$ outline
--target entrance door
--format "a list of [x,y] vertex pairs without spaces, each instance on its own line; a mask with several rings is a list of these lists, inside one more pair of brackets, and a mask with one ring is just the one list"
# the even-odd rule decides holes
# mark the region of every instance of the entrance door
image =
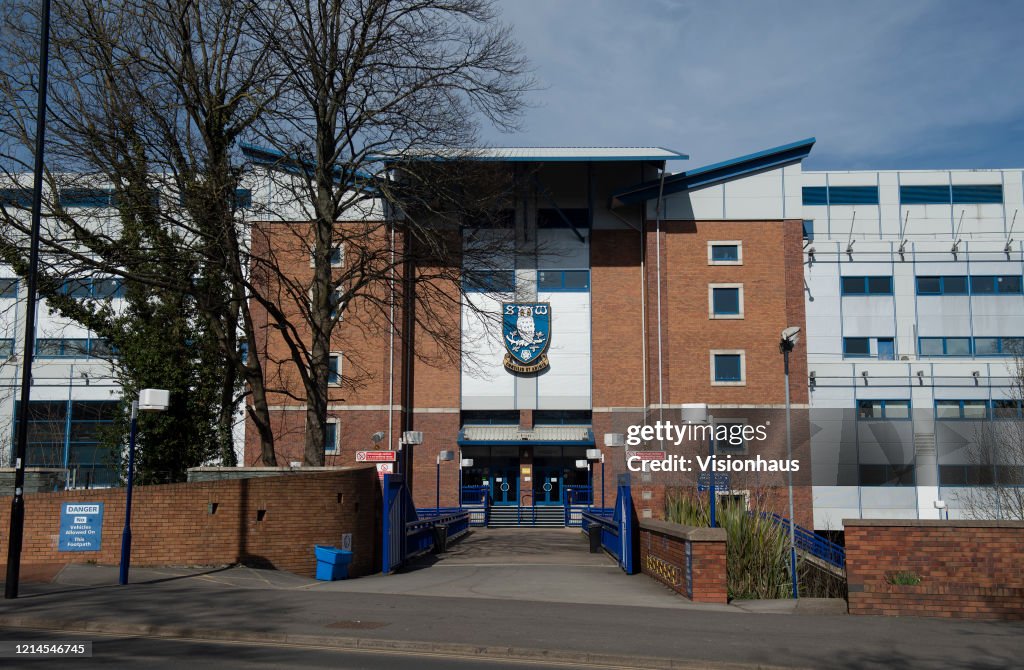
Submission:
[[556,467],[542,467],[535,467],[535,476],[533,489],[535,505],[562,505],[563,483],[561,469]]
[[510,468],[496,467],[492,468],[491,487],[491,495],[494,505],[514,505],[518,504],[519,484],[517,468]]

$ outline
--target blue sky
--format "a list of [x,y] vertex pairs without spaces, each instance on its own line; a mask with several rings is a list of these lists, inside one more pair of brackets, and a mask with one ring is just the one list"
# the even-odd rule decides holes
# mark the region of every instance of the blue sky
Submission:
[[688,153],[692,158],[675,169],[697,166],[811,136],[819,139],[805,167],[809,169],[875,169],[1024,167],[1024,2],[987,0],[787,1],[559,0],[499,0],[504,15],[531,61],[542,89],[531,94],[523,132],[511,135],[485,131],[484,138],[495,145],[658,145]]

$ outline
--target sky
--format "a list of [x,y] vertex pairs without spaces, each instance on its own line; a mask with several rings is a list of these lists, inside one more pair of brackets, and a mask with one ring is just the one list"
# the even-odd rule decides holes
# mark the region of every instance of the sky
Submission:
[[669,167],[675,172],[810,137],[818,140],[804,167],[813,170],[973,168],[1024,168],[1024,2],[1013,0],[888,0],[884,1],[782,0],[498,0],[499,7],[531,62],[540,87],[531,93],[522,131],[511,135],[485,129],[483,137],[489,144],[509,146],[661,146],[691,155],[690,160]]

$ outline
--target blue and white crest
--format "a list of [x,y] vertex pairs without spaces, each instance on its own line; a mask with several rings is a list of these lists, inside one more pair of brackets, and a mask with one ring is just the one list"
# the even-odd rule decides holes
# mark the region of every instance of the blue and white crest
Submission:
[[504,359],[504,366],[511,371],[522,373],[536,372],[547,367],[549,363],[546,354],[550,342],[551,326],[550,303],[503,303],[503,339],[507,352]]

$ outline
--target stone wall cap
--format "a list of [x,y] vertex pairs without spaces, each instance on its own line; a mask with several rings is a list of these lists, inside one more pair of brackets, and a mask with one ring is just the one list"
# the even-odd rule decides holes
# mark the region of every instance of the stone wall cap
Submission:
[[726,542],[727,536],[725,529],[719,528],[693,527],[674,523],[648,519],[642,519],[639,524],[641,528],[692,542]]
[[933,519],[929,520],[899,519],[842,519],[843,527],[859,526],[872,527],[930,527],[953,528],[1011,528],[1024,529],[1024,521],[1002,520],[939,520]]

